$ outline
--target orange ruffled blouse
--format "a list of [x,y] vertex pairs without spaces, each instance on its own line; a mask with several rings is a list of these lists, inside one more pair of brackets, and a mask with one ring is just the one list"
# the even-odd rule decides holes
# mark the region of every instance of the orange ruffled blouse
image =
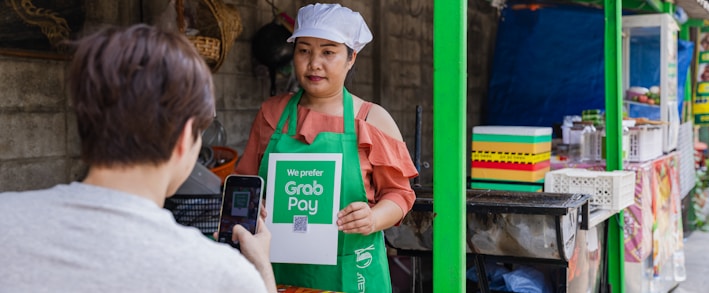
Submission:
[[[355,122],[361,170],[369,205],[372,206],[383,198],[397,203],[405,214],[412,208],[415,198],[415,194],[410,185],[409,179],[419,175],[413,163],[405,143],[389,136],[364,120],[372,104],[366,101],[356,115]],[[271,137],[274,132],[282,113],[292,94],[286,94],[270,98],[263,103],[252,125],[247,145],[235,170],[236,174],[258,174],[259,166]],[[343,132],[343,118],[314,111],[304,107],[298,106],[298,120],[295,138],[310,144],[320,132]]]

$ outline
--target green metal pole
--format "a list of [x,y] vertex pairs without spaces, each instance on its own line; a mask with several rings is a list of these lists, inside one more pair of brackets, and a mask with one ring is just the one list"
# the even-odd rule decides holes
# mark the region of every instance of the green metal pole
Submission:
[[[622,153],[622,66],[622,48],[621,44],[622,36],[622,12],[620,0],[604,0],[605,27],[604,31],[605,88],[606,122],[606,170],[623,170]],[[623,212],[621,211],[607,220],[608,228],[607,242],[608,256],[608,279],[613,292],[625,293],[624,274],[624,253]]]
[[433,134],[434,208],[435,217],[433,221],[433,291],[437,293],[465,292],[465,231],[465,203],[466,193],[465,166],[467,166],[465,153],[466,147],[466,76],[467,50],[466,46],[467,10],[467,0],[434,0],[434,26],[433,30],[434,40],[433,44],[434,60]]
[[620,5],[620,1],[612,0],[605,0],[604,11],[605,9],[605,34],[604,49],[605,71],[605,89],[606,141],[606,166],[608,171],[617,170],[623,170],[621,155],[622,145],[622,135],[621,126],[623,105],[622,104],[622,51],[621,40],[622,22]]
[[673,3],[669,2],[663,2],[662,11],[663,13],[667,13],[671,15],[674,14],[675,10],[675,6]]

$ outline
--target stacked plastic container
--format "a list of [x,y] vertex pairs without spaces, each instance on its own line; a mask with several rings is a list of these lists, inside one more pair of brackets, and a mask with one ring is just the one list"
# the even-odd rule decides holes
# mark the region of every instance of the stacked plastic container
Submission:
[[662,144],[662,129],[658,126],[649,126],[645,125],[631,128],[630,132],[628,161],[633,162],[642,162],[655,159],[663,155]]
[[545,175],[550,169],[550,158],[552,129],[548,127],[504,126],[477,126],[472,129],[471,188],[497,190],[533,192],[542,191]]

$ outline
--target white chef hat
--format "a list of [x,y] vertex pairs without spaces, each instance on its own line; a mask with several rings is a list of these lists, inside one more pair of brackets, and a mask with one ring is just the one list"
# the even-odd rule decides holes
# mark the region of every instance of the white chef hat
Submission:
[[351,48],[358,53],[373,37],[368,27],[363,18],[360,14],[338,4],[322,4],[318,3],[305,6],[299,9],[293,35],[286,40],[293,43],[297,37],[313,37],[325,39],[344,44]]

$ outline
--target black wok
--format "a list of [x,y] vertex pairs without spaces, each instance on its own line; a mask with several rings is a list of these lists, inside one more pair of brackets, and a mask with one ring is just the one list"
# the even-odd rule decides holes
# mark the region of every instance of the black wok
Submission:
[[286,65],[290,62],[293,54],[293,45],[287,42],[287,38],[291,37],[291,32],[281,24],[274,21],[264,26],[257,31],[252,41],[252,53],[256,60],[268,67],[271,84],[270,93],[272,96],[276,94],[276,89],[275,82],[277,69]]

